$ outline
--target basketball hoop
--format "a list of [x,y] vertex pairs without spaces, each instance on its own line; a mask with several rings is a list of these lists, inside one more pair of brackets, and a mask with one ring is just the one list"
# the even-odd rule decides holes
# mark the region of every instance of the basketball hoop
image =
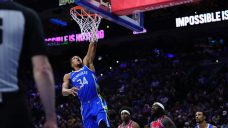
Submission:
[[102,17],[96,14],[91,12],[88,10],[86,10],[79,6],[76,6],[70,9],[70,13],[72,17],[77,23],[79,26],[81,31],[81,35],[85,40],[89,40],[91,42],[97,42],[98,40],[97,32],[98,30],[99,25],[101,21]]

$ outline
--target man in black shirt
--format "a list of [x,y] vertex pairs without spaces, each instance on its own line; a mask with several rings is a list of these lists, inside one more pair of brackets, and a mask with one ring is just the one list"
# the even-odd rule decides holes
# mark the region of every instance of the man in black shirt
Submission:
[[0,128],[32,128],[34,127],[32,123],[28,108],[28,104],[26,99],[26,90],[23,84],[21,84],[21,80],[23,72],[23,67],[32,61],[33,70],[33,74],[44,108],[46,116],[46,120],[44,126],[46,128],[57,128],[56,120],[54,96],[54,81],[52,71],[52,69],[46,56],[42,26],[39,18],[37,14],[32,10],[12,1],[8,0],[1,0],[0,3]]

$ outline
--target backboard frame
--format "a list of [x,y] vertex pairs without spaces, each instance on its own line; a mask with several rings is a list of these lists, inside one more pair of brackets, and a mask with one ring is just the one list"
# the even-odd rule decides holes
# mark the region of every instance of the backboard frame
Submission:
[[118,16],[112,13],[110,7],[108,7],[101,3],[97,1],[93,0],[75,0],[75,2],[76,4],[93,12],[98,14],[99,15],[108,20],[116,23],[133,31],[140,32],[144,30],[145,30],[143,24],[144,26],[144,17],[142,12],[139,12],[141,13],[136,15],[140,15],[139,19],[134,19],[128,16]]

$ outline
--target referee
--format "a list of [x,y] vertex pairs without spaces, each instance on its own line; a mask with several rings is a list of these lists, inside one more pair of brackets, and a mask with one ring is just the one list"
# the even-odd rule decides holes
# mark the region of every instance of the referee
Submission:
[[21,81],[24,73],[22,67],[26,67],[31,62],[33,69],[33,76],[38,89],[41,100],[43,104],[46,116],[46,120],[43,128],[57,128],[55,108],[55,102],[54,81],[53,76],[52,69],[46,56],[42,26],[40,20],[38,16],[35,12],[30,9],[10,0],[0,0],[0,128],[33,128],[30,112],[28,108],[28,103],[26,95],[26,91],[25,86],[32,86],[30,85],[24,85]]

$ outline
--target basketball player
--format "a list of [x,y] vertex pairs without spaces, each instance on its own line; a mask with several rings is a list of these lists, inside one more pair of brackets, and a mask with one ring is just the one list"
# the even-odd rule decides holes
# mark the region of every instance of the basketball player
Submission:
[[207,123],[206,123],[205,119],[206,121],[206,117],[204,112],[202,111],[198,111],[197,113],[196,111],[195,117],[197,125],[195,128],[217,128],[217,127],[211,124]]
[[[88,50],[86,55],[83,60],[78,56],[76,56],[72,57],[71,61],[71,65],[74,70],[74,71],[64,75],[62,88],[62,92],[63,96],[73,95],[73,96],[77,95],[78,96],[80,101],[81,101],[81,111],[83,122],[85,128],[105,128],[110,127],[109,123],[107,119],[107,115],[101,98],[98,93],[98,89],[99,87],[97,83],[95,73],[95,69],[93,63],[93,61],[95,57],[96,52],[97,42],[90,42]],[[71,84],[71,89],[70,87]]]
[[152,106],[151,112],[152,116],[155,120],[156,121],[152,121],[150,125],[151,128],[176,128],[175,124],[174,123],[170,118],[165,115],[165,108],[161,103],[157,102],[155,102]]
[[43,103],[46,116],[46,121],[43,128],[57,128],[55,109],[54,92],[54,82],[53,78],[52,69],[46,56],[45,50],[43,33],[42,26],[40,20],[38,16],[35,12],[28,8],[21,5],[10,0],[1,0],[0,3],[0,70],[0,128],[32,128],[34,127],[32,123],[28,107],[28,102],[27,100],[25,86],[32,86],[30,85],[25,85],[21,82],[23,75],[23,67],[27,69],[27,64],[32,62],[33,68],[33,75],[35,79],[36,86],[37,86],[42,103]]
[[131,109],[127,107],[122,107],[120,110],[121,118],[122,122],[123,123],[119,125],[118,128],[140,128],[138,124],[132,120],[131,120],[130,116],[131,118],[131,113],[132,113]]

